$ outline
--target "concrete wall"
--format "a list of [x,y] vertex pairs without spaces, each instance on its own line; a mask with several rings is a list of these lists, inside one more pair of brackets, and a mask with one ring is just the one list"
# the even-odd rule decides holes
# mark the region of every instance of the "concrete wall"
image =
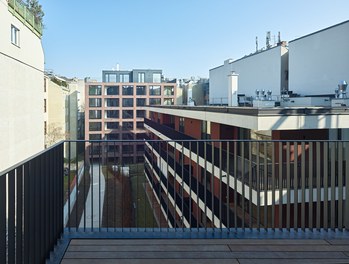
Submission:
[[[0,172],[11,166],[35,154],[44,148],[44,76],[44,56],[40,38],[38,37],[21,22],[8,11],[7,1],[0,0],[0,72],[0,162]],[[19,36],[20,40],[19,47],[11,43],[11,24],[19,29]]]
[[[255,96],[255,89],[264,90],[271,90],[274,96],[279,96],[281,93],[281,87],[287,86],[285,78],[285,70],[287,70],[287,65],[288,61],[286,55],[288,51],[286,47],[278,46],[267,50],[247,56],[235,61],[230,60],[226,60],[222,66],[210,70],[210,103],[213,104],[221,102],[227,102],[229,85],[228,76],[230,73],[234,72],[239,75],[238,80],[238,90],[237,94],[244,94],[247,96]],[[238,105],[236,101],[233,105],[233,106]]]
[[289,89],[295,93],[306,95],[333,94],[340,80],[344,80],[349,81],[349,51],[348,47],[349,39],[349,20],[338,25],[316,32],[312,34],[290,42],[289,45]]

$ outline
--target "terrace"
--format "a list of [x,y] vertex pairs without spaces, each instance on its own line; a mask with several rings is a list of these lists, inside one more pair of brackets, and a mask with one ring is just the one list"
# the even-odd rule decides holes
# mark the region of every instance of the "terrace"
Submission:
[[[349,243],[347,230],[349,226],[349,201],[345,198],[348,194],[349,164],[346,160],[349,156],[348,142],[341,141],[301,142],[265,141],[164,140],[147,140],[126,141],[68,141],[62,142],[0,173],[0,262],[5,263],[40,263],[45,262],[80,263],[136,263],[140,261],[177,263],[181,262],[206,263],[218,262],[241,263],[272,263],[283,259],[292,263],[306,259],[310,262],[344,263],[348,262]],[[138,144],[144,145],[144,161],[139,163],[131,162],[129,148]],[[271,150],[271,157],[265,154]]]

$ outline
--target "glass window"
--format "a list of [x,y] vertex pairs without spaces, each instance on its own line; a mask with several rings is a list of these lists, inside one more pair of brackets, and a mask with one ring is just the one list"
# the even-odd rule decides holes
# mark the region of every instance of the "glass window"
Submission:
[[11,26],[11,40],[12,44],[13,44],[17,46],[19,46],[20,42],[19,44],[19,29],[12,25]]
[[145,81],[145,74],[143,71],[142,73],[138,73],[138,82],[140,83],[144,83]]
[[133,119],[133,110],[123,110],[122,113],[122,118],[125,119]]
[[105,110],[105,118],[119,118],[119,111],[117,110]]
[[172,86],[164,86],[164,95],[167,96],[173,96],[174,94],[174,87]]
[[161,74],[159,73],[153,73],[153,83],[161,83]]
[[179,132],[185,133],[184,132],[184,126],[185,120],[184,122],[184,117],[180,117],[179,120]]
[[137,98],[136,101],[137,106],[145,106],[146,104],[146,99],[144,98]]
[[105,107],[119,107],[119,99],[117,98],[106,98],[105,101]]
[[89,137],[90,140],[101,140],[101,134],[90,134]]
[[137,122],[136,124],[137,128],[143,129],[144,127],[144,122]]
[[89,95],[101,95],[101,85],[90,85],[89,88]]
[[160,105],[161,103],[161,99],[159,98],[150,98],[149,101],[149,105]]
[[122,139],[125,140],[132,140],[133,138],[133,134],[129,133],[123,133],[122,135]]
[[101,98],[89,98],[89,107],[101,107]]
[[106,134],[105,137],[106,140],[119,140],[119,134],[117,133],[108,133],[110,134]]
[[144,151],[144,145],[143,144],[141,145],[137,145],[136,147],[137,151]]
[[131,145],[123,145],[122,148],[122,152],[126,154],[129,153],[133,153],[133,146]]
[[146,134],[144,133],[137,133],[136,135],[136,139],[141,140],[146,138]]
[[123,87],[122,85],[122,94],[125,95],[131,95],[135,94],[133,92],[133,86],[128,85],[124,85]]
[[146,86],[136,86],[136,94],[139,95],[146,95]]
[[152,95],[161,95],[161,86],[150,86],[149,89],[149,94]]
[[105,95],[119,95],[119,86],[105,86]]
[[164,105],[174,105],[174,99],[172,98],[170,99],[164,99]]
[[107,74],[105,75],[106,77],[106,82],[116,82],[116,74]]
[[101,131],[102,123],[100,122],[90,122],[89,125],[89,130],[92,131]]
[[89,118],[92,119],[101,119],[101,110],[89,110]]
[[114,129],[118,129],[119,127],[119,123],[117,122],[106,122],[105,125],[105,130]]
[[125,130],[133,130],[133,122],[123,122],[122,125],[122,129]]
[[133,98],[123,98],[122,101],[122,106],[125,107],[133,107]]
[[120,74],[120,82],[129,82],[129,74]]
[[136,117],[139,118],[144,118],[145,116],[145,110],[137,110],[136,113]]
[[108,145],[108,152],[119,152],[119,146],[117,145]]

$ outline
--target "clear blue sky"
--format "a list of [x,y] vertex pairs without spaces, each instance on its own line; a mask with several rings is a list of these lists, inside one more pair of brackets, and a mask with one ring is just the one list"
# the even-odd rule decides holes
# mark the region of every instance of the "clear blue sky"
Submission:
[[45,27],[43,41],[46,63],[44,67],[67,77],[85,77],[100,78],[102,69],[111,69],[120,63],[120,69],[149,68],[163,69],[164,77],[185,78],[193,76],[208,77],[210,68],[221,65],[225,59],[231,58],[236,59],[255,51],[255,37],[258,36],[260,48],[265,46],[265,36],[267,31],[276,36],[280,30],[282,40],[291,40],[349,19],[349,0],[294,0],[290,1],[270,0],[261,1],[257,0],[102,0],[98,1],[66,0],[39,0],[45,13],[44,21]]

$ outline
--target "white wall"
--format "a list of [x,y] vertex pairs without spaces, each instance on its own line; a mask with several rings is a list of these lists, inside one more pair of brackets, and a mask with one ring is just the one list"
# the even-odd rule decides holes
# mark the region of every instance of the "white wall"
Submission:
[[[41,44],[41,40],[7,10],[7,0],[0,0],[0,89],[0,171],[4,170],[18,162],[40,151],[44,148],[44,135],[43,131],[44,123],[43,105],[44,93],[44,56]],[[17,27],[20,31],[20,48],[11,43],[11,24]]]
[[281,86],[286,84],[282,81],[285,77],[284,69],[287,69],[287,57],[286,55],[282,61],[282,56],[288,52],[287,48],[281,46],[277,46],[268,50],[257,53],[232,62],[227,61],[221,66],[210,70],[210,104],[213,98],[228,97],[227,91],[229,83],[228,80],[228,75],[233,71],[239,75],[238,80],[238,94],[244,94],[247,96],[255,96],[255,89],[264,90],[271,90],[274,96],[279,96],[281,93]]
[[289,47],[289,89],[294,92],[303,95],[333,94],[340,80],[345,80],[349,83],[349,21],[332,27],[290,42]]

